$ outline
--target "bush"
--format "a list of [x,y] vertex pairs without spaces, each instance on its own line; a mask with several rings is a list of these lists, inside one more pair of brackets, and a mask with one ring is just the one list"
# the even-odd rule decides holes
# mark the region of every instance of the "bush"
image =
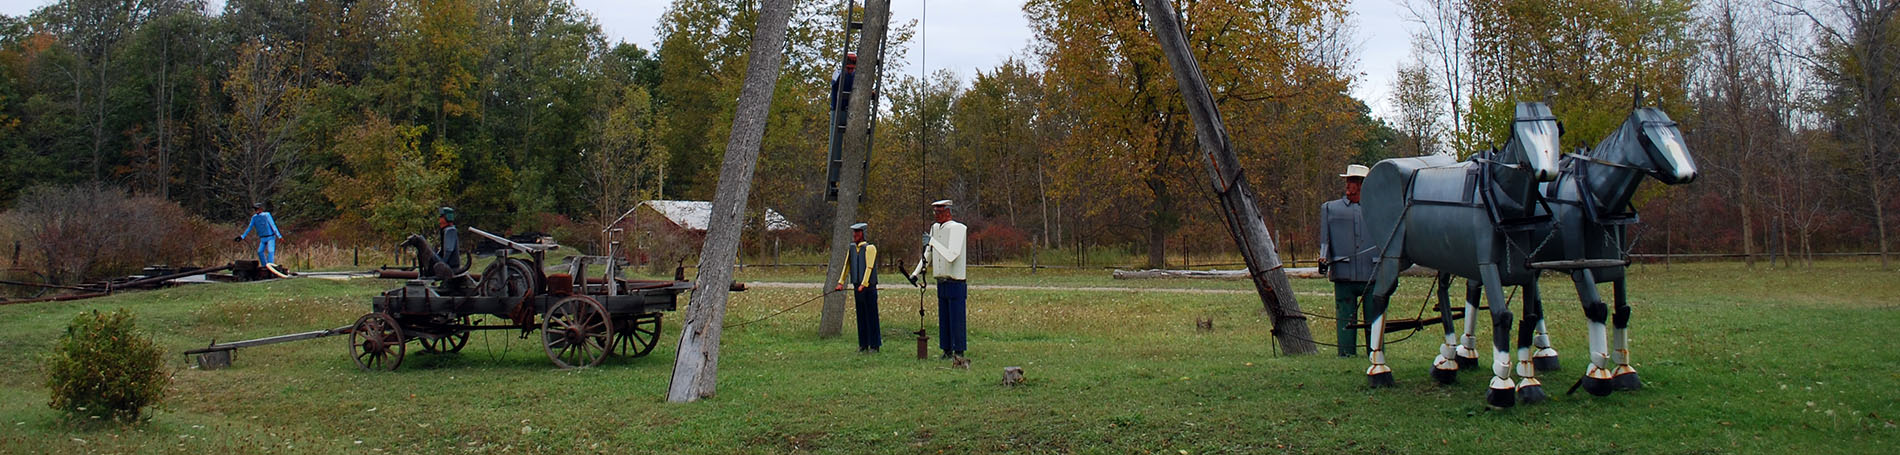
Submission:
[[108,418],[122,422],[136,421],[146,407],[156,404],[162,399],[171,378],[163,369],[162,350],[148,337],[136,331],[132,314],[124,310],[102,313],[95,310],[77,315],[59,340],[53,352],[47,359],[47,386],[51,391],[50,407],[63,411],[76,418]]
[[157,264],[182,265],[215,257],[222,246],[230,244],[227,236],[235,233],[192,215],[176,203],[156,197],[129,195],[121,189],[95,184],[68,186],[41,186],[28,189],[13,203],[13,208],[0,216],[0,239],[10,246],[14,240],[22,243],[22,265],[56,283],[71,283],[136,272],[145,266]]
[[[1019,256],[1031,246],[1027,233],[1020,229],[1001,223],[993,223],[969,235],[967,241],[971,250],[985,262],[994,262],[1002,258]],[[972,258],[972,264],[978,259]]]

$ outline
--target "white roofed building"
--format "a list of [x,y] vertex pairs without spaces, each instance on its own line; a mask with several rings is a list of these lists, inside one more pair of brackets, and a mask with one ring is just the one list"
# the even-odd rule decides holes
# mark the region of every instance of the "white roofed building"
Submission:
[[[706,201],[651,200],[640,203],[614,226],[625,229],[626,235],[621,238],[631,246],[627,259],[637,264],[655,263],[665,265],[684,264],[687,259],[697,254],[709,227],[713,203]],[[774,245],[781,234],[797,230],[797,226],[776,211],[769,208],[763,210],[762,216],[748,216],[743,230],[754,233],[741,238],[753,238],[748,243],[754,243],[767,237],[772,238]],[[758,233],[756,219],[764,219],[764,233]],[[752,237],[759,234],[763,237]]]
[[[641,208],[649,209],[660,218],[667,220],[677,227],[685,230],[703,232],[709,228],[710,213],[712,209],[712,203],[707,201],[650,200],[640,203]],[[767,208],[764,212],[766,232],[788,231],[797,227],[775,210]],[[644,213],[635,213],[634,218],[640,218]]]

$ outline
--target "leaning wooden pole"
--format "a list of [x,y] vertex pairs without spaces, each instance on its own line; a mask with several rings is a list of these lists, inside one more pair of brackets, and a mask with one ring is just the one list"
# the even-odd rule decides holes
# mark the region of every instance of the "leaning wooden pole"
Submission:
[[765,0],[751,42],[748,64],[722,166],[692,294],[688,305],[667,398],[669,402],[684,403],[712,396],[716,390],[717,363],[724,315],[739,245],[747,199],[755,171],[770,104],[780,71],[783,45],[794,0]]
[[[856,222],[859,204],[865,185],[865,166],[853,164],[863,163],[868,155],[870,112],[873,98],[879,95],[871,91],[881,74],[883,56],[879,48],[884,41],[889,17],[890,0],[868,0],[865,6],[864,27],[857,47],[858,71],[850,90],[853,95],[848,106],[848,118],[843,140],[842,166],[839,185],[838,198],[831,231],[831,251],[825,279],[821,281],[821,292],[830,291],[845,267],[846,256],[851,248],[850,226]],[[821,312],[819,335],[825,337],[838,336],[841,332],[847,292],[826,294]]]
[[1241,252],[1273,327],[1272,332],[1287,354],[1311,354],[1317,352],[1304,316],[1291,289],[1263,214],[1255,204],[1253,194],[1227,135],[1220,114],[1197,63],[1189,49],[1174,9],[1168,0],[1143,0],[1144,7],[1151,26],[1170,64],[1196,128],[1196,136],[1204,155],[1214,192],[1219,199],[1229,231]]

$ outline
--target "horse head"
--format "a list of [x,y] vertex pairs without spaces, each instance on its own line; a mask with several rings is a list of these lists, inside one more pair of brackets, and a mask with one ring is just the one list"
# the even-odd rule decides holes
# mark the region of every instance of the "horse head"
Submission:
[[1548,105],[1538,102],[1520,102],[1516,106],[1511,138],[1500,157],[1504,162],[1520,166],[1538,182],[1554,181],[1558,176],[1561,127]]
[[1640,160],[1634,160],[1650,175],[1666,184],[1690,183],[1698,177],[1698,171],[1693,158],[1690,154],[1676,123],[1658,108],[1644,107],[1632,113],[1626,122],[1639,129],[1638,138],[1644,153]]

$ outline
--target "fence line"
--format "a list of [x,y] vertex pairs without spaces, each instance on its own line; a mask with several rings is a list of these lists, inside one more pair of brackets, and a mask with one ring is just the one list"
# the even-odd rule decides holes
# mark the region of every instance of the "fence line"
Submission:
[[[1764,259],[1771,257],[1804,257],[1808,255],[1798,254],[1785,255],[1761,253],[1748,254],[1740,253],[1638,253],[1628,255],[1632,259],[1658,260],[1681,259],[1743,259],[1751,256]],[[1041,269],[1064,270],[1103,270],[1136,267],[1141,266],[1132,264],[1088,266],[1037,264],[1039,265],[995,264],[968,264],[968,268],[999,269]],[[740,264],[739,268],[777,268],[782,267],[797,268],[801,267],[820,268],[828,267],[827,263],[760,263],[758,264]],[[1876,257],[1882,254],[1878,252],[1817,252],[1810,255],[1817,257]],[[1245,262],[1225,262],[1219,263],[1191,264],[1178,266],[1182,269],[1191,269],[1229,267],[1245,267]],[[1283,261],[1284,267],[1316,266],[1317,262],[1296,259]],[[885,263],[884,267],[902,271],[903,264]]]

